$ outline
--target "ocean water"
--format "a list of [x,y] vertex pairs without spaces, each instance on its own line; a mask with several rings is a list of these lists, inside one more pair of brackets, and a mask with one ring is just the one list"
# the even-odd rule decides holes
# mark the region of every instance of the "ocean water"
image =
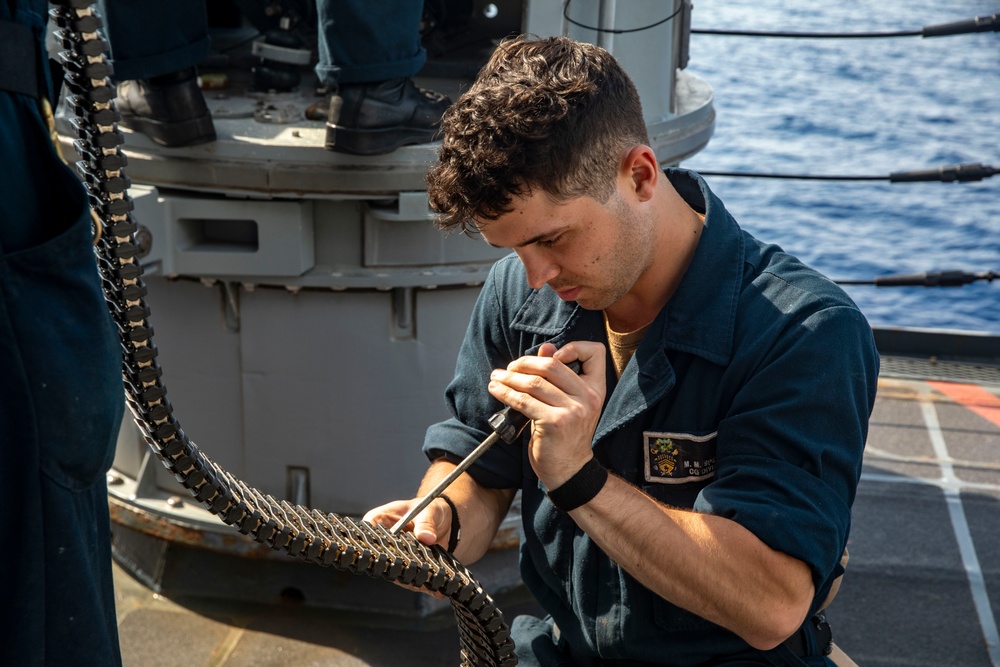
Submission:
[[[877,175],[977,162],[1000,168],[1000,32],[932,38],[806,39],[692,35],[689,69],[712,85],[717,119],[715,133],[707,148],[681,165],[696,170],[832,175]],[[883,275],[956,269],[973,272],[1000,271],[1000,179],[1000,175],[975,183],[832,182],[712,176],[707,179],[745,229],[764,241],[776,243],[834,279],[870,279]],[[849,3],[832,0],[695,0],[692,28],[814,32],[861,32],[911,30],[1000,12],[999,0],[906,1],[860,0]],[[873,325],[959,329],[1000,333],[1000,284],[1000,280],[950,288],[845,286]]]

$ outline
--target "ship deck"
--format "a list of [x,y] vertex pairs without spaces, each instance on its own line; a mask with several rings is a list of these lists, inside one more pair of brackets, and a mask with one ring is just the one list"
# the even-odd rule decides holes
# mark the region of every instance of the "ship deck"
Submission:
[[[1000,667],[997,619],[1000,614],[1000,380],[1000,368],[992,364],[954,363],[931,356],[885,357],[854,513],[849,565],[842,589],[828,611],[836,643],[862,667]],[[417,621],[311,608],[293,601],[267,606],[167,597],[152,592],[115,564],[120,637],[125,667],[261,667],[275,665],[386,667],[458,664],[458,640],[450,610]],[[508,618],[534,608],[531,600],[513,593],[498,601]]]

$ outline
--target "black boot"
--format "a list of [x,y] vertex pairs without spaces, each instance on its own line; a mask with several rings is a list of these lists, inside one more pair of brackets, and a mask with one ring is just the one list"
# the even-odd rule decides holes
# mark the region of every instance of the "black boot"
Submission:
[[117,109],[122,115],[122,124],[131,129],[141,132],[158,144],[169,147],[178,147],[215,141],[216,135],[213,122],[198,83],[195,68],[190,68],[170,74],[145,80],[124,81],[118,84],[118,95],[115,101]]
[[338,92],[331,97],[325,147],[330,150],[363,155],[377,155],[391,152],[404,145],[425,143],[434,139],[442,115],[451,103],[447,97],[435,92],[417,88],[411,79],[405,78],[376,83],[340,85]]

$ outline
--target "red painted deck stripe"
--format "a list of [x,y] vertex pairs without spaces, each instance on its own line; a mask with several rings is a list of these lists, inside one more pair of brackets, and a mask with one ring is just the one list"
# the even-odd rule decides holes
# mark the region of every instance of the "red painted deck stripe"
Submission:
[[1000,397],[976,385],[944,382],[928,382],[927,384],[937,391],[951,398],[951,399],[994,424],[1000,427]]

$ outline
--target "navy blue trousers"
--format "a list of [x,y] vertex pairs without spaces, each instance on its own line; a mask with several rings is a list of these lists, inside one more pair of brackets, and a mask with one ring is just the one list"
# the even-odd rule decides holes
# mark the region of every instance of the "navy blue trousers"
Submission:
[[[43,667],[121,665],[114,600],[106,474],[111,463],[123,408],[119,345],[100,290],[94,258],[86,198],[78,178],[58,158],[41,117],[38,100],[0,90],[0,406],[0,505],[4,512],[3,542],[0,546],[0,586],[8,611],[0,628],[0,665]],[[18,0],[13,13],[8,2],[0,2],[0,19],[35,27],[39,54],[46,9],[45,0]]]
[[[315,0],[319,22],[317,75],[324,84],[372,82],[415,75],[426,61],[426,54],[420,43],[419,28],[423,6],[423,0]],[[196,65],[208,55],[210,47],[205,0],[100,0],[99,4],[114,61],[115,77],[119,80],[142,79],[165,74]]]

